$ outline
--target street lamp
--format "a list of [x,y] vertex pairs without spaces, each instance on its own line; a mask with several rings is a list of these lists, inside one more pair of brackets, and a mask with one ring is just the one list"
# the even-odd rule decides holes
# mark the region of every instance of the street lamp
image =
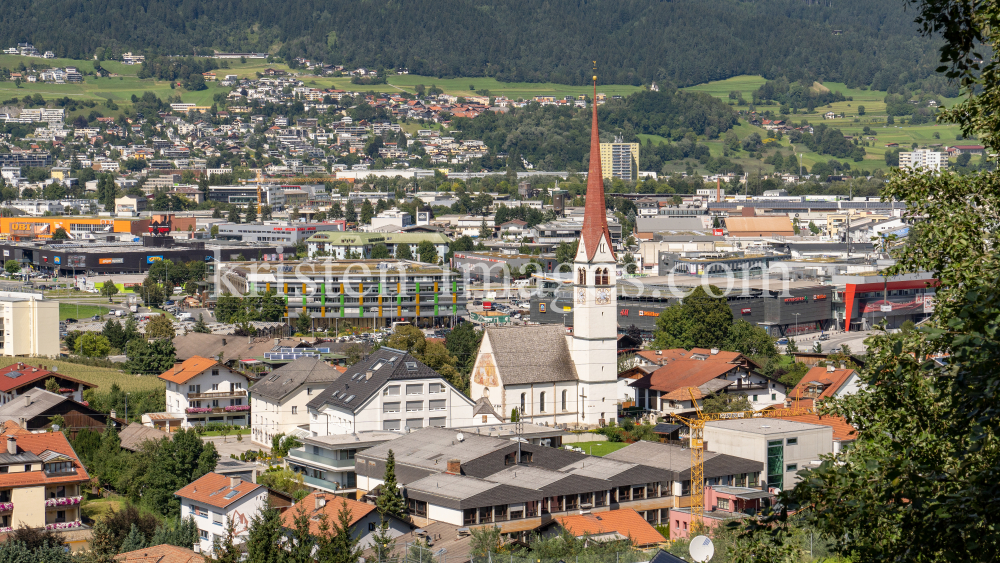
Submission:
[[793,313],[796,319],[796,323],[795,334],[798,335],[798,326],[799,326],[798,322],[798,318],[801,313],[795,312],[797,313]]

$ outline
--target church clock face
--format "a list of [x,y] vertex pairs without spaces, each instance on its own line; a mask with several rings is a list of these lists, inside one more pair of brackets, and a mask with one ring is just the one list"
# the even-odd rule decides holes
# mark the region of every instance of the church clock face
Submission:
[[577,299],[577,303],[581,304],[585,304],[586,302],[587,292],[585,288],[579,288],[578,290]]
[[611,300],[610,297],[610,289],[606,288],[597,289],[596,304],[609,304]]

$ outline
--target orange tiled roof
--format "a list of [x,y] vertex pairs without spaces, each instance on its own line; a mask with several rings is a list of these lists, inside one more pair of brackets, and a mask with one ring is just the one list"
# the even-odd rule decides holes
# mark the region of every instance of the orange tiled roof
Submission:
[[[818,366],[810,369],[788,395],[791,400],[795,401],[800,398],[804,405],[807,401],[813,402],[821,399],[833,397],[836,393],[849,379],[855,370],[851,369],[835,369],[829,372],[827,367]],[[823,391],[816,397],[807,397],[807,390],[813,382],[820,382],[824,387]]]
[[125,563],[204,563],[204,557],[192,550],[167,544],[159,545],[119,554],[115,556],[115,560]]
[[678,360],[669,363],[653,372],[646,381],[642,381],[636,386],[644,386],[661,392],[668,393],[686,387],[698,387],[737,368],[737,365],[723,362],[696,360]]
[[857,438],[857,430],[852,426],[842,417],[830,415],[804,414],[805,415],[785,416],[779,418],[786,420],[828,426],[833,429],[833,439],[836,441],[851,441]]
[[[264,487],[248,481],[240,481],[235,488],[231,487],[231,478],[217,473],[210,472],[176,492],[176,495],[196,502],[210,505],[219,508],[224,508],[246,497],[256,491]],[[233,490],[237,490],[237,494],[229,498],[224,498]]]
[[159,375],[159,378],[173,383],[182,384],[205,371],[218,363],[216,360],[193,355],[192,357]]
[[321,514],[325,514],[333,526],[337,521],[338,513],[345,501],[351,513],[351,525],[355,524],[375,509],[375,505],[364,503],[327,493],[325,494],[326,502],[324,507],[316,509],[316,493],[311,493],[305,497],[298,503],[289,508],[282,513],[283,526],[290,529],[294,527],[294,521],[300,506],[304,507],[306,513],[309,517],[310,523],[310,531],[314,534],[319,534],[320,518]]
[[6,437],[11,436],[18,436],[24,434],[31,434],[31,432],[22,428],[13,420],[8,420],[0,424],[0,438],[6,440]]
[[631,538],[636,546],[643,546],[661,543],[666,539],[633,509],[629,508],[596,513],[565,516],[556,518],[560,525],[575,536],[598,535],[616,532],[623,536]]
[[90,478],[72,446],[62,432],[16,434],[17,453],[29,452],[39,456],[48,451],[57,453],[72,458],[74,473],[50,477],[43,471],[36,471],[0,474],[0,488],[45,485],[88,481]]

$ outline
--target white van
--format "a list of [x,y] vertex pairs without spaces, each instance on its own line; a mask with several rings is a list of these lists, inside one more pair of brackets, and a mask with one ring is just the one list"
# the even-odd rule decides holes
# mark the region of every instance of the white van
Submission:
[[183,312],[185,313],[180,313],[176,315],[177,319],[180,321],[193,320],[193,314],[191,313]]

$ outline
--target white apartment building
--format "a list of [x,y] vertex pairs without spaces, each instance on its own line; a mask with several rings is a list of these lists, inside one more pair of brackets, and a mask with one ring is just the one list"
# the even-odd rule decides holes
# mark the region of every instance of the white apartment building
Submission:
[[937,171],[946,170],[948,167],[948,158],[947,153],[933,151],[926,149],[918,149],[910,152],[901,152],[899,155],[899,165],[901,169],[926,170]]
[[442,376],[404,351],[383,347],[364,360],[352,366],[322,393],[308,403],[310,432],[312,436],[321,436],[372,431],[410,431],[425,427],[446,427],[496,423],[504,421],[487,401],[474,402],[456,389]]
[[370,230],[374,231],[379,230],[384,230],[391,228],[401,229],[413,225],[413,220],[409,213],[394,208],[389,210],[384,211],[376,216],[372,217]]
[[345,434],[335,434],[313,437],[306,436],[301,438],[303,445],[290,451],[287,458],[288,467],[302,475],[305,485],[316,490],[340,493],[349,493],[357,491],[357,479],[355,459],[357,453],[402,436],[402,432],[388,431],[374,431]]
[[247,390],[249,383],[247,377],[231,370],[216,360],[198,356],[194,356],[163,373],[158,377],[166,382],[166,411],[162,413],[150,413],[143,415],[143,425],[169,428],[179,426],[186,428],[213,423],[227,423],[245,427],[249,422],[250,406],[247,400]]
[[0,292],[0,348],[3,356],[24,356],[55,357],[59,355],[59,302],[44,299],[41,293]]
[[234,522],[237,536],[235,540],[235,544],[243,544],[247,539],[251,520],[267,507],[268,491],[266,487],[235,477],[227,477],[212,471],[174,493],[181,499],[180,518],[192,517],[198,530],[200,553],[211,554],[215,541],[222,541],[226,538],[228,520]]
[[342,374],[317,356],[300,358],[273,371],[253,385],[252,399],[251,442],[270,447],[272,438],[280,434],[292,435],[299,434],[308,435],[309,417],[307,403],[321,394],[321,393]]

